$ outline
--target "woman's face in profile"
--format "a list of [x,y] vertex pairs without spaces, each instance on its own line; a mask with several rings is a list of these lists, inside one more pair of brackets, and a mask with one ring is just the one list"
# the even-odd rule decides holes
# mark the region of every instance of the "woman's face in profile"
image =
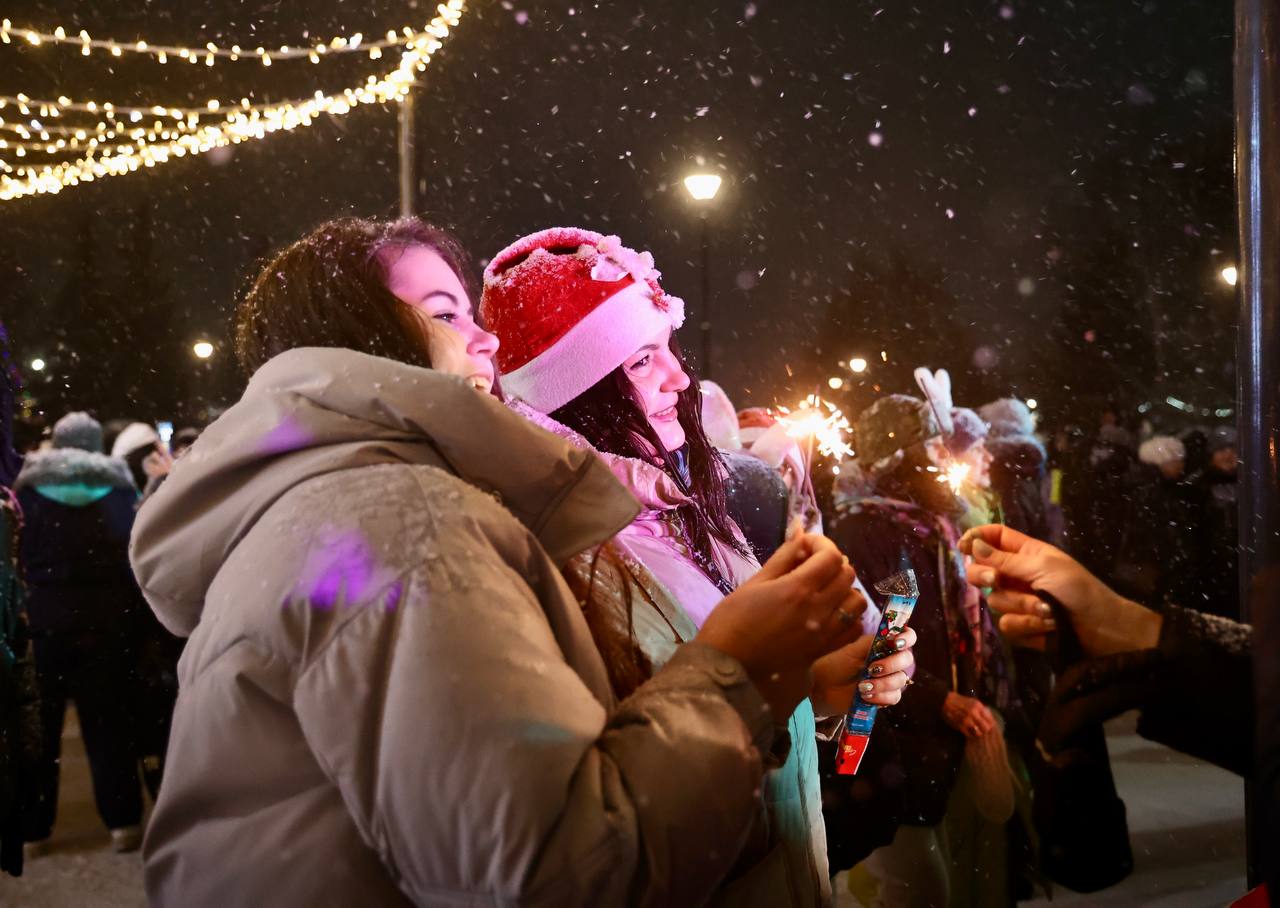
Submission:
[[420,246],[393,248],[386,251],[388,289],[399,299],[415,309],[427,327],[431,361],[434,369],[463,377],[485,394],[492,389],[495,377],[493,359],[499,345],[497,338],[476,324],[471,303],[460,280],[446,261],[432,249]]

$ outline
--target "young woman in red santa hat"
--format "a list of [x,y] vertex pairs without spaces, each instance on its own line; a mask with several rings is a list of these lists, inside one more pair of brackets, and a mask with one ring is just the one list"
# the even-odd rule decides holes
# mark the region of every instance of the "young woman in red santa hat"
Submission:
[[[348,218],[322,225],[266,262],[237,311],[237,356],[253,375],[242,399],[206,431],[136,518],[131,555],[134,573],[165,626],[189,637],[166,778],[145,840],[149,896],[163,904],[509,904],[540,908],[591,906],[789,904],[777,826],[759,798],[767,769],[785,756],[780,722],[804,696],[813,659],[857,637],[851,570],[830,542],[810,535],[793,540],[695,629],[656,583],[627,585],[647,574],[610,538],[639,508],[600,460],[520,418],[489,395],[495,340],[475,321],[464,258],[453,239],[416,221],[383,224]],[[896,703],[911,656],[900,650],[874,680],[877,702]],[[636,637],[659,640],[664,627],[670,647],[633,658]]]
[[[582,446],[594,448],[641,503],[642,513],[613,540],[624,555],[652,573],[680,605],[666,627],[651,627],[635,638],[654,666],[700,626],[724,596],[759,569],[740,533],[726,513],[724,468],[701,423],[699,393],[673,336],[684,320],[684,302],[662,290],[651,255],[625,248],[618,238],[576,228],[555,228],[526,236],[497,254],[485,271],[480,316],[500,341],[497,361],[504,390],[530,419]],[[764,792],[769,815],[767,834],[748,844],[743,854],[756,853],[754,873],[735,891],[735,905],[816,905],[830,899],[815,742],[815,706],[822,715],[844,715],[861,665],[848,647],[815,665],[815,691],[789,718],[791,749],[784,765],[770,774]]]

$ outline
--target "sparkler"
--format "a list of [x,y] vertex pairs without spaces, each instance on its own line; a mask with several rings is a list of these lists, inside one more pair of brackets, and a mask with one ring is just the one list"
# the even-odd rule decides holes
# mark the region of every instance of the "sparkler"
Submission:
[[834,404],[823,400],[816,393],[807,397],[794,411],[784,407],[778,407],[778,420],[787,426],[786,432],[789,438],[808,440],[808,467],[812,461],[812,452],[814,447],[823,455],[839,461],[853,456],[854,452],[847,439],[851,427],[847,418]]
[[949,484],[953,493],[959,494],[963,486],[968,479],[971,471],[971,465],[952,460],[938,476],[938,481]]

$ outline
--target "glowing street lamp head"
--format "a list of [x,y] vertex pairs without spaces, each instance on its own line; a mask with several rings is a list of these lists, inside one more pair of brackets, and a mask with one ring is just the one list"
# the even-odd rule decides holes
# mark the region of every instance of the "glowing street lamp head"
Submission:
[[722,184],[722,178],[715,174],[693,174],[686,177],[683,182],[687,190],[694,200],[701,201],[709,201],[715,198]]
[[849,362],[850,369],[856,373],[860,373],[865,372],[868,366],[866,359],[859,357],[854,357]]
[[1223,268],[1220,273],[1221,279],[1227,284],[1231,286],[1236,286],[1238,279],[1238,269],[1234,266],[1230,265]]
[[214,354],[214,346],[209,341],[199,341],[193,345],[192,349],[195,356],[200,359],[208,359]]
[[1026,406],[1031,410],[1035,410],[1038,406],[1038,401],[1034,398],[1028,398],[1026,401]]
[[30,367],[33,371],[40,372],[46,368],[46,362],[41,358],[37,357],[30,362]]

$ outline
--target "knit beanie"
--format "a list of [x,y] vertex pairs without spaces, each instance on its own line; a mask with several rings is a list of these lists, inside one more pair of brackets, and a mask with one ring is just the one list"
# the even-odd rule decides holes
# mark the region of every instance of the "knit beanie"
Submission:
[[913,445],[940,436],[942,432],[930,406],[920,399],[907,395],[895,394],[878,399],[859,416],[854,427],[854,445],[858,460],[866,467],[870,467]]
[[103,430],[101,424],[86,412],[76,411],[67,414],[55,423],[52,434],[52,443],[55,448],[73,448],[100,454],[103,450]]
[[973,410],[968,408],[953,408],[951,412],[952,430],[945,438],[948,449],[955,456],[961,456],[987,437],[989,430],[987,423]]
[[1030,410],[1024,402],[1015,398],[1003,398],[987,404],[979,408],[979,414],[991,427],[991,436],[1018,435],[1032,436],[1035,432],[1035,421]]
[[550,413],[571,402],[617,368],[665,328],[678,329],[684,322],[684,302],[662,290],[652,256],[623,247],[619,238],[579,228],[553,228],[523,237],[497,254],[485,270],[480,312],[485,325],[501,342],[496,359],[504,389],[543,413]]

